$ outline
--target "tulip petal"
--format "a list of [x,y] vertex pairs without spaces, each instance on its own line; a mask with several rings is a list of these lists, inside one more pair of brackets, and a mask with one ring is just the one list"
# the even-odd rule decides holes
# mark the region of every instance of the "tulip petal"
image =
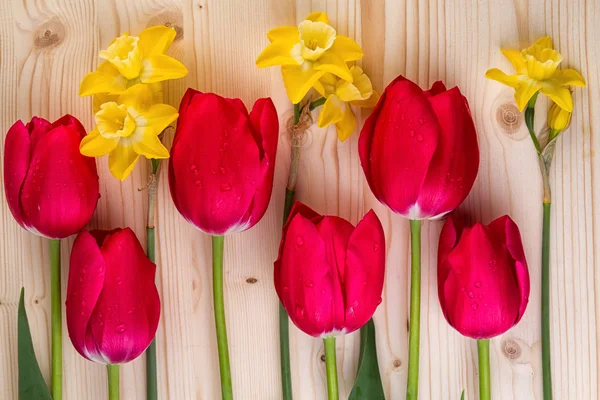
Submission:
[[27,225],[41,235],[49,238],[62,239],[78,232],[87,224],[95,209],[99,193],[98,176],[94,159],[82,155],[79,150],[80,143],[85,131],[79,122],[73,122],[74,118],[69,116],[54,123],[50,131],[40,138],[32,154],[32,165],[25,179],[22,190],[21,204]]
[[41,138],[47,134],[52,128],[52,124],[48,121],[42,118],[37,117],[33,117],[29,123],[27,124],[27,128],[29,132],[31,143],[31,150],[35,149],[37,145]]
[[352,233],[349,239],[345,265],[344,283],[345,301],[345,313],[344,332],[349,333],[361,328],[373,315],[381,301],[385,271],[385,238],[383,228],[376,214],[371,209],[358,224]]
[[116,148],[119,143],[119,138],[104,138],[96,128],[87,134],[82,140],[80,146],[80,152],[84,155],[90,157],[100,157],[110,153]]
[[142,83],[151,83],[174,79],[178,79],[187,75],[188,71],[184,65],[176,59],[166,55],[158,54],[143,60],[142,63],[143,67],[140,73],[140,79]]
[[435,96],[441,94],[447,90],[443,82],[441,81],[436,81],[429,90],[423,92],[423,93],[426,97],[430,97]]
[[[171,193],[176,207],[186,219],[205,232],[218,235],[242,231],[250,227],[250,222],[243,218],[251,205],[258,185],[262,183],[260,151],[250,127],[248,117],[235,106],[223,98],[214,94],[204,94],[196,93],[189,104],[182,110],[172,148],[169,169],[169,178]],[[205,200],[198,203],[198,197]]]
[[364,56],[364,52],[360,46],[357,42],[345,36],[340,35],[336,35],[335,41],[330,49],[331,52],[336,54],[340,56],[345,62],[355,61],[360,59]]
[[476,130],[467,103],[457,87],[429,98],[430,103],[437,116],[437,120],[442,131],[437,147],[429,165],[426,178],[421,188],[417,202],[422,218],[437,218],[455,209],[466,198],[472,187],[477,175],[479,164],[479,150]]
[[4,186],[7,203],[12,214],[19,225],[25,228],[24,217],[21,207],[20,201],[21,189],[29,168],[31,157],[31,140],[26,126],[20,120],[11,126],[6,136],[4,147]]
[[251,129],[255,136],[260,153],[261,161],[261,177],[257,185],[253,203],[247,212],[246,220],[247,218],[249,227],[254,226],[263,216],[266,211],[270,201],[272,191],[277,147],[279,136],[279,122],[277,112],[271,98],[263,98],[256,101],[250,114],[249,118]]
[[129,176],[138,160],[140,155],[136,153],[130,140],[126,138],[120,138],[119,144],[109,156],[109,169],[112,175],[117,179],[123,181]]
[[325,73],[324,71],[317,71],[314,67],[314,62],[307,61],[301,65],[283,65],[281,68],[282,76],[287,94],[293,104],[298,104],[304,97],[312,87]]
[[104,363],[105,361],[93,345],[89,350],[86,345],[86,337],[89,321],[102,291],[105,278],[105,263],[95,238],[87,230],[82,230],[74,241],[71,253],[68,279],[66,303],[66,318],[69,335],[75,349],[84,357],[92,361]]
[[143,58],[148,58],[157,55],[164,55],[176,37],[176,32],[173,28],[162,25],[158,25],[143,30],[139,35],[138,45],[141,49]]
[[[281,243],[280,252],[280,258],[275,262],[274,281],[280,300],[287,311],[293,323],[306,334],[316,337],[333,332],[336,328],[335,315],[341,315],[339,330],[343,324],[343,300],[338,298],[340,292],[334,290],[335,282],[339,287],[339,276],[332,275],[332,271],[336,271],[336,266],[328,263],[324,241],[313,222],[309,220],[300,214],[295,214],[288,225]],[[336,311],[334,298],[342,305],[340,309]]]
[[121,93],[127,89],[128,79],[121,75],[117,68],[113,66],[110,62],[105,61],[100,64],[96,71],[87,74],[83,79],[80,85],[79,95],[83,97],[99,93],[104,93],[117,94]]
[[93,337],[97,352],[110,364],[119,364],[129,362],[141,355],[150,344],[157,330],[160,313],[160,299],[155,283],[156,266],[146,256],[143,249],[135,235],[130,229],[126,228],[106,237],[100,249],[106,266],[103,288],[89,323],[89,329]]
[[519,283],[515,275],[514,262],[505,245],[498,238],[494,231],[477,223],[473,228],[464,228],[458,244],[448,255],[448,260],[452,270],[444,284],[444,294],[450,296],[446,300],[448,322],[464,335],[477,339],[489,338],[502,334],[512,327],[520,317],[521,300]]
[[[371,139],[363,139],[371,141],[370,153],[366,154],[365,149],[361,149],[361,161],[369,182],[370,186],[375,188],[374,193],[381,202],[387,205],[395,212],[413,219],[422,218],[416,203],[432,159],[437,148],[441,129],[431,104],[417,85],[400,76],[388,86],[376,109],[382,109],[370,116],[365,125],[362,135],[372,130]],[[366,163],[370,163],[370,172],[364,167]],[[368,122],[376,115],[376,121]]]
[[519,310],[519,314],[515,324],[519,322],[524,313],[528,303],[530,291],[530,281],[527,263],[519,229],[515,222],[508,216],[504,216],[495,220],[487,226],[496,233],[501,240],[505,243],[511,255],[515,262],[515,267],[516,277],[519,284],[521,305]]
[[451,213],[445,222],[440,235],[438,250],[438,266],[437,270],[438,288],[438,296],[442,310],[446,319],[449,320],[446,303],[447,297],[454,298],[457,293],[458,295],[458,287],[453,293],[450,289],[446,295],[445,290],[445,283],[447,280],[450,273],[452,272],[451,267],[447,259],[450,252],[457,244],[462,232],[463,227],[460,219],[454,217]]

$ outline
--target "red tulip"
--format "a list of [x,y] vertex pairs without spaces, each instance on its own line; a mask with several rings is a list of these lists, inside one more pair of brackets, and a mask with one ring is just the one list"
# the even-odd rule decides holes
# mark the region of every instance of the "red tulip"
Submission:
[[54,239],[62,239],[78,232],[88,223],[96,207],[99,195],[99,185],[95,160],[80,154],[79,145],[86,132],[80,122],[70,115],[66,115],[52,124],[44,119],[35,117],[26,126],[19,120],[9,130],[5,140],[4,159],[4,185],[8,205],[16,221],[24,228],[39,235]]
[[451,215],[446,222],[441,233],[438,251],[438,292],[442,310],[449,324],[464,335],[477,339],[489,338],[502,334],[519,322],[525,311],[529,299],[530,287],[528,268],[518,227],[508,216],[500,217],[487,226],[478,223],[471,227],[463,228],[458,220]]
[[301,203],[295,202],[284,229],[277,260],[275,264],[274,282],[277,293],[290,318],[299,329],[312,336],[327,336],[337,333],[349,333],[358,329],[368,322],[381,302],[385,268],[385,239],[383,229],[379,220],[373,210],[369,211],[356,227],[344,219],[333,216],[322,216]]
[[263,217],[269,202],[272,188],[279,127],[277,113],[271,99],[258,99],[249,115],[241,100],[224,98],[212,93],[205,94],[189,88],[181,102],[177,130],[172,147],[169,168],[169,181],[172,198],[180,213],[200,230],[213,235],[220,235],[244,231],[255,225]]
[[412,82],[400,76],[388,86],[370,117],[366,120],[359,139],[359,153],[363,170],[372,191],[379,201],[385,204],[395,212],[411,219],[436,219],[455,209],[467,196],[475,180],[479,164],[479,152],[476,132],[467,101],[457,87],[447,90],[442,82],[436,82],[429,91],[424,91]]
[[66,312],[69,335],[76,350],[84,357],[95,362],[107,364],[119,364],[134,360],[151,344],[156,332],[160,314],[160,299],[155,283],[155,264],[149,260],[135,235],[130,228],[111,231],[81,231],[74,242],[71,255],[67,292]]

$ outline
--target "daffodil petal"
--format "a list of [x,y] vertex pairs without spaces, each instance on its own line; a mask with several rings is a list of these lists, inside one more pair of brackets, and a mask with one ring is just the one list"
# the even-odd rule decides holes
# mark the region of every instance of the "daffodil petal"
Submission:
[[320,71],[329,72],[347,81],[351,82],[353,81],[353,77],[345,61],[338,55],[334,53],[328,51],[323,54],[314,64],[314,70]]
[[497,81],[503,84],[514,88],[518,88],[520,84],[520,80],[518,75],[508,75],[502,71],[494,68],[487,71],[485,75],[486,78]]
[[356,128],[356,120],[353,112],[349,105],[346,105],[346,109],[343,114],[343,118],[335,124],[338,137],[340,141],[344,141],[349,138]]
[[109,156],[109,170],[114,177],[122,181],[126,179],[129,176],[140,156],[140,155],[135,152],[131,143],[128,139],[120,139],[119,144]]
[[510,62],[514,68],[517,73],[523,73],[526,68],[526,64],[521,58],[521,51],[512,49],[501,49],[501,51],[504,55]]
[[298,104],[318,80],[322,77],[325,72],[316,70],[311,62],[306,62],[302,65],[284,65],[281,69],[283,79],[287,94],[293,104]]
[[571,112],[573,111],[573,102],[571,92],[566,88],[544,82],[542,83],[540,91],[547,96],[552,100],[561,108],[566,111]]
[[540,90],[540,85],[538,81],[532,80],[522,80],[518,87],[515,91],[515,100],[520,111],[523,111],[527,105],[529,101],[538,90]]
[[138,154],[142,155],[149,159],[163,159],[169,157],[169,153],[165,146],[161,142],[157,134],[157,131],[152,127],[138,127],[132,136],[131,140],[133,151]]
[[145,127],[152,126],[159,134],[168,126],[178,118],[178,111],[173,107],[166,104],[157,104],[152,106],[141,115],[136,118],[136,126],[141,127]]
[[327,98],[319,115],[318,122],[318,126],[322,128],[342,120],[343,116],[343,110],[347,107],[336,95],[332,95]]
[[353,40],[345,36],[337,35],[333,44],[330,51],[339,55],[345,62],[353,61],[361,59],[364,55],[362,48]]
[[82,140],[80,144],[80,152],[84,155],[90,157],[100,157],[111,153],[117,146],[119,142],[119,138],[105,138],[101,135],[97,129],[95,129],[88,133]]
[[139,34],[139,40],[138,45],[141,49],[143,58],[148,58],[157,55],[161,55],[165,53],[172,43],[176,36],[176,32],[173,28],[162,25],[150,27],[144,30]]
[[341,81],[341,83],[337,86],[336,90],[336,94],[340,99],[341,101],[345,102],[349,102],[362,99],[362,96],[360,91],[353,83],[345,81]]
[[292,40],[298,43],[299,39],[299,32],[297,26],[282,26],[270,30],[267,34],[267,36],[270,42],[278,41],[281,40],[283,41]]
[[552,75],[551,81],[554,81],[557,85],[562,86],[582,86],[580,87],[586,86],[586,82],[580,73],[575,70],[571,69],[567,69],[563,70],[558,70]]
[[261,68],[279,65],[300,65],[303,61],[300,50],[300,45],[299,40],[289,40],[278,40],[268,45],[259,55],[256,61],[256,65]]
[[188,71],[182,63],[172,57],[165,55],[158,54],[143,60],[142,64],[143,66],[139,76],[142,83],[152,83],[166,80],[182,78],[187,75]]
[[160,83],[156,84],[138,84],[130,87],[118,97],[118,103],[123,104],[137,111],[131,115],[137,116],[139,112],[142,113],[156,103],[158,97],[162,97],[162,95],[158,96],[156,92],[156,86],[160,86]]
[[326,97],[327,96],[325,88],[321,80],[317,80],[313,86],[313,87],[322,97]]
[[550,36],[546,36],[537,40],[534,44],[534,46],[539,46],[545,48],[553,49],[553,42]]
[[309,20],[315,22],[322,22],[326,24],[329,24],[328,15],[324,12],[313,12],[306,17],[306,20]]
[[97,70],[86,75],[83,79],[80,85],[79,95],[83,97],[99,93],[106,93],[117,94],[123,92],[127,87],[128,80],[118,72],[120,71],[110,63],[106,61],[101,63]]
[[351,103],[352,105],[364,108],[372,108],[376,106],[380,98],[380,94],[374,91],[373,91],[370,97],[364,100],[360,100],[354,101]]
[[93,107],[93,112],[94,116],[98,111],[100,111],[102,104],[110,102],[117,102],[119,97],[119,95],[113,94],[100,93],[93,95],[92,105]]

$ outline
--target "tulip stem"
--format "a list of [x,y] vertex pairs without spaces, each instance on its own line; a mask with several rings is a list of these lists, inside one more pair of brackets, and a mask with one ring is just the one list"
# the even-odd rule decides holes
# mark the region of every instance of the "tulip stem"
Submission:
[[480,400],[490,400],[491,396],[490,373],[489,348],[489,342],[488,338],[483,340],[477,340],[478,350],[479,376],[479,382]]
[[62,312],[61,289],[61,245],[60,240],[49,239],[51,267],[51,320],[52,342],[52,387],[51,385],[53,400],[62,400]]
[[420,259],[421,253],[421,220],[410,220],[411,244],[411,277],[410,312],[409,335],[409,354],[408,369],[407,400],[414,400],[418,399],[418,393],[419,357],[420,335],[420,302],[421,280],[421,263]]
[[549,282],[550,278],[549,263],[550,229],[550,216],[551,202],[543,202],[543,221],[542,244],[542,336],[542,361],[543,383],[543,390],[544,400],[552,400],[551,358],[550,325],[550,287]]
[[325,356],[326,368],[327,383],[328,395],[328,400],[339,400],[338,381],[337,375],[336,352],[336,340],[335,336],[324,337]]
[[223,287],[223,258],[224,236],[212,236],[213,272],[213,287],[214,309],[217,338],[217,342],[221,383],[222,400],[231,400],[233,397],[232,390],[232,386],[226,327]]
[[107,366],[108,380],[109,400],[119,400],[120,394],[120,376],[119,378],[120,367],[117,363],[113,365],[109,364]]

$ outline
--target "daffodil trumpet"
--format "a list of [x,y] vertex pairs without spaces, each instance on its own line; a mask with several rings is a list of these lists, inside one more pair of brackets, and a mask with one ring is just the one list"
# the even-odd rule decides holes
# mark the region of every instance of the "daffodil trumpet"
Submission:
[[[547,36],[538,40],[531,46],[523,50],[502,49],[502,53],[507,57],[516,71],[516,74],[508,75],[498,69],[491,69],[486,72],[486,77],[504,84],[515,89],[515,100],[520,110],[525,110],[525,120],[529,133],[538,155],[543,185],[542,270],[542,316],[541,320],[542,330],[542,363],[544,400],[552,400],[550,321],[550,272],[549,268],[551,189],[550,180],[550,171],[557,139],[560,133],[569,125],[573,108],[573,99],[569,86],[586,86],[584,78],[574,69],[558,69],[564,57],[553,46],[552,39]],[[538,136],[534,128],[535,105],[540,93],[546,95],[554,102],[548,114],[548,129]]]

